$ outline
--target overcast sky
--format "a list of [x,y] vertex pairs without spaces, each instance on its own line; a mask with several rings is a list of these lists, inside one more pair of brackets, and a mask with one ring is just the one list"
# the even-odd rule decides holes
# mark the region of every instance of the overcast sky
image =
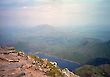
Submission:
[[89,25],[106,25],[110,26],[110,0],[0,0],[0,26],[25,26],[29,27],[34,26],[41,24],[46,24],[54,26],[72,26],[74,27],[78,25],[80,26]]

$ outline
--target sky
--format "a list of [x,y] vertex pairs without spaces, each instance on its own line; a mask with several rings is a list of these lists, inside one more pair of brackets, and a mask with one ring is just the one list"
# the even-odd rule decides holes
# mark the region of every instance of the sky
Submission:
[[60,26],[71,26],[69,27],[84,26],[86,25],[90,26],[97,25],[110,26],[110,0],[0,0],[0,26],[23,26],[30,27],[39,25],[44,24],[46,24],[59,27]]

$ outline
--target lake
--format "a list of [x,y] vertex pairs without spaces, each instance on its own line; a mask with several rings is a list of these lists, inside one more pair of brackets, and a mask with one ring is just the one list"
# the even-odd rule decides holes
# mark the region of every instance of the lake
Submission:
[[41,53],[39,53],[35,55],[41,58],[46,58],[50,61],[55,62],[57,62],[58,66],[63,69],[66,68],[67,68],[71,71],[73,71],[77,68],[80,67],[80,64],[76,62],[74,62],[60,58],[59,58],[52,56]]

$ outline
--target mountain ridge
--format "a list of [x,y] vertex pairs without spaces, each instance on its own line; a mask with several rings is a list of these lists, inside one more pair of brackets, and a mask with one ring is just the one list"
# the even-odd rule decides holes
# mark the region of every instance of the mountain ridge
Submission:
[[61,69],[58,67],[56,62],[50,62],[46,59],[42,59],[36,56],[31,55],[27,55],[21,51],[16,50],[14,47],[0,47],[0,77],[80,77],[71,72],[66,68],[65,69]]

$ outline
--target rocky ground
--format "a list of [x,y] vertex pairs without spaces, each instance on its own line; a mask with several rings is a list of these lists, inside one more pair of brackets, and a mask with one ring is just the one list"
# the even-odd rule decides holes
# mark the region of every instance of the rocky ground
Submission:
[[0,47],[0,77],[80,77],[71,72],[67,69],[62,69],[58,68],[57,63],[53,62],[50,62],[46,59],[41,59],[37,57],[30,55],[26,55],[22,52],[21,51],[17,51],[14,47],[4,47],[6,48]]

